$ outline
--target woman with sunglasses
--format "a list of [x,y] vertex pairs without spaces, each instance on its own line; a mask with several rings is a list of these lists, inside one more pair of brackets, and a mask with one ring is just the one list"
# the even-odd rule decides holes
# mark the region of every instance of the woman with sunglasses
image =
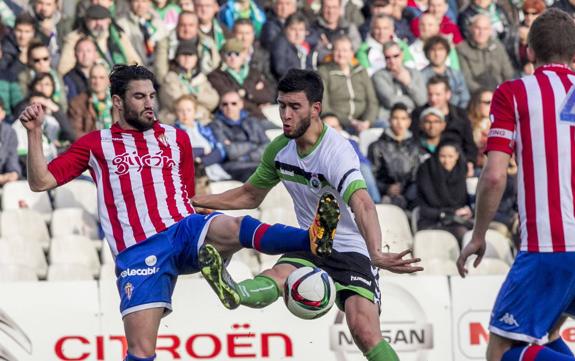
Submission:
[[527,37],[530,28],[534,20],[546,9],[546,3],[542,0],[525,0],[522,7],[523,19],[517,28],[513,28],[512,32],[509,37],[507,44],[507,50],[515,68],[525,74],[531,74],[534,70],[533,65],[529,60],[527,56]]

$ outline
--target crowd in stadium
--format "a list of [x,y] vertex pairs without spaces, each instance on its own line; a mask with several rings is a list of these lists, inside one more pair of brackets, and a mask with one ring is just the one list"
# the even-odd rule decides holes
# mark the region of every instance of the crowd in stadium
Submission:
[[[160,83],[157,118],[187,131],[193,143],[199,193],[207,181],[233,180],[245,181],[255,169],[269,140],[266,131],[281,128],[275,103],[277,82],[290,68],[316,69],[324,80],[323,120],[343,133],[354,146],[361,161],[361,169],[374,202],[395,204],[408,212],[418,209],[418,229],[446,229],[460,240],[473,224],[473,198],[469,192],[483,165],[492,92],[500,82],[535,71],[527,55],[527,34],[532,21],[550,5],[574,14],[575,0],[470,0],[227,0],[154,0],[3,0],[0,4],[0,184],[26,178],[27,133],[16,117],[31,101],[42,104],[47,114],[44,127],[44,151],[49,159],[62,152],[79,137],[93,130],[109,128],[113,120],[108,75],[114,63],[139,63],[152,69]],[[496,217],[497,229],[509,237],[516,233],[516,167],[509,166],[507,189]],[[378,135],[365,145],[368,133]]]

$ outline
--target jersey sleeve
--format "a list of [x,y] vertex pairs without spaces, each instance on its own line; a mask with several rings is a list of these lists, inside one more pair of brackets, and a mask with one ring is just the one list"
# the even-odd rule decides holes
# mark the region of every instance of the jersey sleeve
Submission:
[[176,129],[176,136],[177,142],[180,146],[181,151],[180,164],[180,172],[181,178],[185,186],[188,191],[188,197],[192,198],[195,194],[195,178],[194,157],[193,150],[189,136],[183,131],[179,129]]
[[289,139],[283,136],[280,136],[272,141],[266,148],[259,165],[255,171],[248,180],[249,183],[258,188],[268,189],[272,188],[280,182],[280,179],[275,166],[275,158],[279,151],[286,146],[289,141]]
[[72,144],[66,151],[51,161],[48,165],[48,171],[53,175],[57,182],[58,186],[66,183],[74,179],[83,173],[87,169],[88,169],[91,151],[91,145],[95,142],[100,142],[98,132],[94,132],[85,135]]
[[492,123],[489,131],[486,149],[486,153],[494,150],[503,152],[512,155],[515,146],[516,116],[515,111],[516,107],[513,90],[512,82],[505,82],[494,91],[490,112],[490,116]]
[[348,206],[352,195],[356,191],[360,189],[367,189],[366,183],[360,170],[360,162],[357,154],[349,142],[341,136],[336,135],[341,138],[342,142],[337,144],[342,146],[330,153],[334,156],[327,161],[328,172],[326,176],[328,181],[337,191]]

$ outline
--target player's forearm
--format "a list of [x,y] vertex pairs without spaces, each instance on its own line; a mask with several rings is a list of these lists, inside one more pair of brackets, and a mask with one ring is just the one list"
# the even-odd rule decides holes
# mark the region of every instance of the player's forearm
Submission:
[[245,191],[243,186],[238,188],[232,189],[220,194],[202,195],[197,196],[192,199],[192,203],[194,206],[212,209],[224,210],[243,209],[252,209],[257,207],[260,203],[253,195]]
[[476,202],[475,221],[473,233],[477,235],[485,235],[491,221],[495,215],[502,197],[506,183],[506,174],[494,174],[486,171],[482,174],[478,184]]
[[360,232],[366,243],[367,248],[370,255],[377,254],[381,252],[382,239],[381,234],[381,229],[378,220],[376,207],[370,199],[365,199],[365,197],[357,197],[357,200],[354,194],[351,201],[351,207],[355,217],[356,223]]
[[42,142],[42,132],[39,130],[28,131],[28,138],[27,173],[29,186],[33,192],[40,192],[56,187],[57,183],[53,175],[49,172],[46,160],[43,153]]

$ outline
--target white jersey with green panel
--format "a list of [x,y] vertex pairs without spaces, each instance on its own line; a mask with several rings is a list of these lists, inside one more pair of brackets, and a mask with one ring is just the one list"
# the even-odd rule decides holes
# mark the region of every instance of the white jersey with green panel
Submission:
[[357,155],[348,140],[329,127],[324,125],[321,136],[310,152],[304,156],[298,154],[296,142],[282,135],[273,140],[268,146],[256,171],[247,182],[259,188],[272,188],[281,180],[293,199],[296,216],[300,227],[307,228],[312,224],[321,194],[327,191],[331,192],[337,199],[340,206],[341,216],[336,232],[333,248],[339,252],[357,252],[369,257],[365,242],[358,229],[349,206],[350,197],[356,190],[367,188],[365,181],[359,169],[360,163]]

